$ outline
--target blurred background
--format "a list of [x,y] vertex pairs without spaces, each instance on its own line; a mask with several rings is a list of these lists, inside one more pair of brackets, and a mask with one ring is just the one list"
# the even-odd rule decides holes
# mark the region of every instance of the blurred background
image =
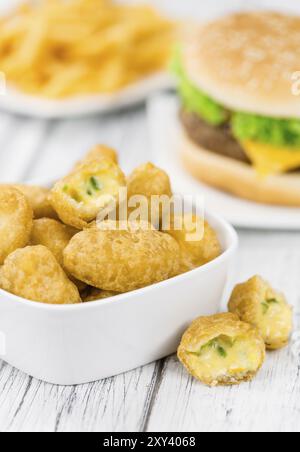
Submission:
[[[207,18],[224,13],[224,12],[239,9],[251,9],[266,8],[279,9],[277,10],[300,12],[300,3],[296,0],[250,0],[248,3],[243,0],[160,0],[117,0],[121,3],[130,3],[134,4],[139,3],[148,3],[154,5],[155,7],[180,18],[187,18],[192,17]],[[0,9],[4,10],[19,3],[19,0],[1,0],[0,5]]]
[[[149,0],[150,3],[166,12],[174,15],[180,18],[195,18],[206,19],[224,14],[226,12],[237,10],[262,9],[274,9],[286,11],[300,12],[300,3],[296,0],[288,0],[284,1],[278,0],[251,0],[247,2],[240,0],[195,0]],[[129,0],[134,4],[134,0]]]
[[[0,101],[0,182],[14,182],[32,179],[43,179],[52,180],[58,177],[71,167],[76,160],[93,145],[97,142],[103,142],[109,145],[116,147],[121,155],[121,163],[126,171],[130,170],[133,166],[152,158],[151,151],[151,139],[145,102],[133,102],[135,96],[131,95],[132,102],[128,102],[127,109],[119,109],[117,101],[114,108],[100,113],[95,108],[95,114],[74,119],[63,114],[46,121],[43,115],[39,116],[36,111],[43,112],[44,103],[40,110],[35,110],[36,105],[20,97],[3,96]],[[160,0],[128,0],[120,2],[125,4],[146,3],[150,4],[171,17],[182,19],[189,18],[204,20],[233,10],[270,8],[296,12],[300,14],[300,3],[296,0],[255,0],[248,2],[241,0]],[[31,36],[24,53],[23,57],[36,46],[41,33],[45,33],[42,21],[35,37]],[[23,83],[25,76],[30,78],[33,70],[31,66],[15,77],[19,83]],[[0,5],[1,10],[11,8],[20,2],[16,0],[1,0]],[[152,89],[137,96],[140,101],[155,95],[156,89]],[[165,86],[158,83],[157,87],[160,91]],[[48,66],[40,62],[39,69]],[[31,111],[35,111],[35,118],[30,115]],[[48,104],[48,111],[52,109],[52,104]],[[67,111],[73,110],[73,104]],[[55,106],[60,110],[63,106]]]

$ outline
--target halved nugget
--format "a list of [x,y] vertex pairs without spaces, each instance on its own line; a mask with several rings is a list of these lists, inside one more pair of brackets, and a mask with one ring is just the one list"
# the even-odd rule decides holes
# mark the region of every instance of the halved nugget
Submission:
[[122,293],[132,291],[170,278],[179,273],[179,247],[175,240],[170,236],[154,230],[139,230],[135,231],[113,230],[104,230],[93,228],[79,233],[73,237],[64,252],[64,265],[70,274],[91,286],[104,290]]
[[165,224],[165,231],[175,239],[179,245],[181,250],[181,265],[180,272],[183,273],[203,265],[213,260],[221,254],[221,246],[216,233],[207,222],[193,214],[185,214],[183,215],[171,215],[170,221],[170,225]]
[[234,289],[228,305],[230,312],[236,313],[240,319],[253,325],[259,330],[265,342],[268,349],[272,350],[279,349],[287,345],[292,331],[293,321],[292,309],[288,304],[283,294],[273,289],[268,282],[264,281],[260,276],[255,276],[245,283],[237,285]]
[[141,208],[137,197],[143,197],[147,203],[146,209],[142,214],[143,218],[139,219],[143,221],[150,222],[156,226],[158,226],[163,214],[163,202],[168,202],[172,201],[172,192],[170,179],[166,172],[151,163],[146,163],[135,169],[129,177],[127,182],[128,190],[129,215],[132,215],[136,208]]
[[8,255],[17,249],[24,247],[28,244],[33,223],[33,212],[31,207],[25,196],[15,188],[7,186],[1,186],[0,189],[0,265],[2,264]]
[[57,183],[51,191],[50,201],[62,222],[78,229],[83,229],[99,215],[102,211],[110,206],[114,210],[119,198],[119,192],[121,188],[126,186],[126,180],[124,175],[120,168],[110,159],[105,158],[89,161],[79,166],[68,176]]
[[33,301],[51,304],[72,304],[81,302],[81,299],[77,287],[70,281],[52,253],[45,246],[27,246],[29,247],[17,250],[8,256],[0,270],[0,287],[4,290],[20,297]]
[[227,385],[234,385],[242,382],[251,380],[256,374],[264,362],[265,356],[265,345],[263,340],[258,331],[250,325],[240,321],[237,315],[229,313],[215,315],[210,317],[201,317],[195,320],[184,334],[178,350],[178,357],[189,373],[206,385],[210,386]]

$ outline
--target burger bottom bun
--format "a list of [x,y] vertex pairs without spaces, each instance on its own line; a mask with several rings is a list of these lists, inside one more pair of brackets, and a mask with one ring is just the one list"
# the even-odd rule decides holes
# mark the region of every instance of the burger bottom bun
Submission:
[[183,133],[180,142],[180,150],[183,164],[193,177],[209,185],[230,193],[242,198],[260,203],[267,204],[294,207],[300,207],[300,172],[266,177],[260,177],[251,165],[226,157],[222,156],[201,147],[195,144]]

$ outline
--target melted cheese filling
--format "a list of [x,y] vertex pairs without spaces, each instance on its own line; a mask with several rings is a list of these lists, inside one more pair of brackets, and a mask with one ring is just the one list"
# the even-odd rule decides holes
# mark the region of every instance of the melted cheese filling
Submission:
[[80,177],[77,177],[63,188],[64,192],[79,206],[84,209],[86,215],[90,215],[91,220],[103,209],[112,203],[112,207],[118,196],[120,185],[118,179],[113,177],[115,175],[102,173],[100,174],[81,174]]
[[283,343],[287,341],[292,327],[292,313],[290,307],[285,303],[281,301],[271,301],[266,301],[262,303],[261,312],[259,324],[259,328],[262,335],[266,343],[270,345],[278,343],[278,344]]
[[290,148],[281,148],[266,144],[249,141],[245,141],[241,143],[246,153],[259,175],[263,176],[263,177],[271,175],[283,173],[300,167],[300,149]]
[[211,378],[217,380],[225,376],[232,377],[250,372],[255,372],[259,367],[261,360],[261,353],[257,346],[255,339],[251,339],[244,337],[229,338],[224,336],[221,336],[203,346],[199,352],[190,354],[190,362],[198,375],[207,379]]

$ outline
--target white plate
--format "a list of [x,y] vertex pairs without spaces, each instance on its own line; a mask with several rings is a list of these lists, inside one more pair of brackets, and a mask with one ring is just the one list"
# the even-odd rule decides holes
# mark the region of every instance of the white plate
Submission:
[[196,180],[185,171],[180,162],[176,143],[178,140],[180,132],[180,128],[178,120],[178,102],[174,96],[170,95],[161,95],[152,99],[148,104],[148,115],[153,151],[153,156],[157,164],[164,168],[168,168],[168,172],[172,177],[173,186],[175,191],[189,195],[199,195],[204,196],[205,204],[209,209],[217,212],[233,225],[237,227],[259,229],[288,230],[300,230],[300,208],[275,207],[267,205],[263,205],[241,199],[207,186]]
[[8,86],[4,95],[0,96],[0,109],[11,113],[46,119],[52,119],[78,117],[99,113],[107,112],[141,103],[154,93],[172,87],[172,81],[168,74],[163,72],[149,77],[126,88],[115,94],[81,96],[64,100],[49,100],[24,94]]

